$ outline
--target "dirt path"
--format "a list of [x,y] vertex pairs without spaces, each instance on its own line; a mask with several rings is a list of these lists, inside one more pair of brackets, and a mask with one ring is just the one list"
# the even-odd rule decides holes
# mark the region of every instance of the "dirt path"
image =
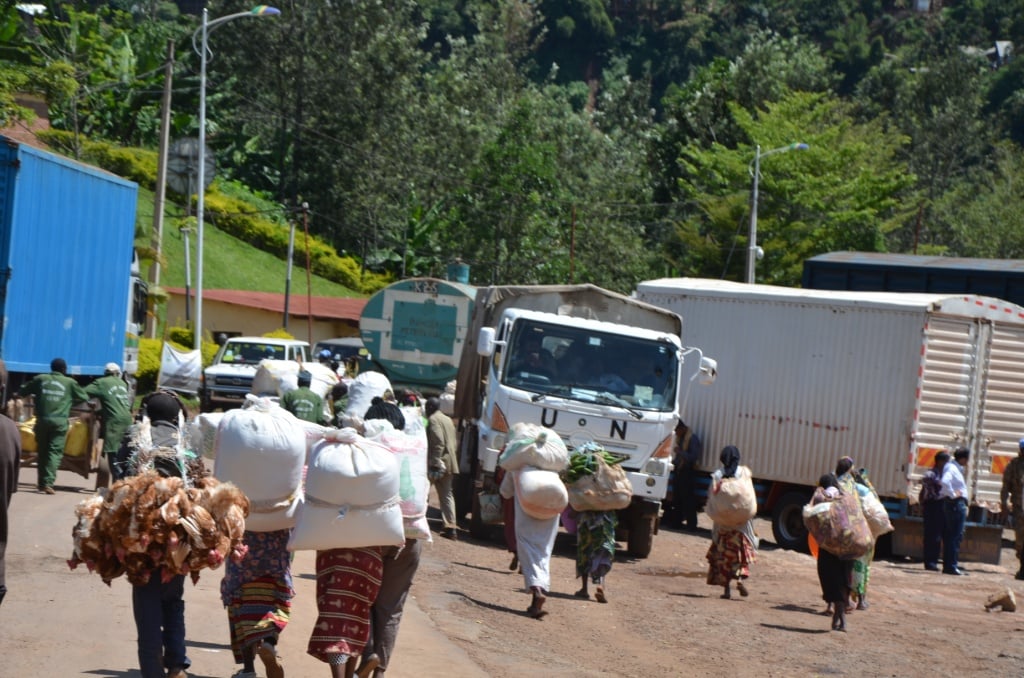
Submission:
[[[1008,585],[1023,597],[1024,585],[1011,577],[1017,563],[1005,540],[1001,565],[968,565],[969,577],[952,577],[925,571],[919,562],[876,561],[872,570],[868,610],[849,615],[849,633],[830,632],[820,597],[813,560],[806,555],[776,549],[765,539],[751,577],[749,598],[719,599],[720,589],[704,584],[708,531],[693,534],[664,531],[657,537],[652,558],[633,562],[621,551],[608,581],[609,604],[575,599],[573,542],[570,535],[560,534],[553,563],[550,614],[539,622],[524,615],[528,600],[520,575],[508,571],[509,555],[499,542],[437,540],[425,550],[389,676],[515,677],[524,676],[711,676],[728,672],[742,676],[846,675],[851,676],[1024,676],[1024,597],[1021,613],[986,613],[982,606],[989,595]],[[61,471],[54,497],[34,492],[34,469],[23,469],[19,493],[12,504],[12,532],[8,549],[8,596],[0,610],[0,678],[31,676],[83,676],[115,678],[138,677],[129,585],[121,578],[106,588],[95,574],[67,569],[73,506],[90,494],[85,480]],[[188,646],[196,677],[227,678],[235,672],[228,645],[226,617],[218,599],[220,572],[205,571],[198,586],[186,589]],[[297,591],[292,621],[281,640],[289,678],[327,676],[327,667],[304,654],[315,614],[312,553],[299,553],[294,566]],[[770,536],[767,523],[761,523],[758,532]]]

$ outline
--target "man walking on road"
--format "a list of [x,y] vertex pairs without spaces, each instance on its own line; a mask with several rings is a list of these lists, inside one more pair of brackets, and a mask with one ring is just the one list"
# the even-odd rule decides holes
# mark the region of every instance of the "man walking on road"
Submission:
[[116,467],[115,461],[126,431],[132,423],[132,405],[127,384],[121,376],[121,368],[113,362],[106,364],[104,375],[91,383],[85,390],[88,396],[99,399],[102,419],[103,452],[114,478],[119,480],[123,474]]
[[68,420],[72,406],[89,400],[85,390],[74,380],[66,376],[67,364],[61,357],[51,360],[51,373],[38,375],[23,385],[19,392],[20,396],[34,395],[34,409],[36,418],[35,431],[38,454],[38,474],[37,489],[47,494],[56,494],[53,487],[64,452],[65,440],[69,425]]
[[440,400],[436,396],[426,399],[425,410],[428,420],[427,428],[428,458],[428,475],[438,495],[443,521],[442,537],[457,541],[457,524],[453,485],[454,476],[459,470],[456,433],[453,420],[440,410]]
[[1015,537],[1015,549],[1019,564],[1019,568],[1015,578],[1019,580],[1024,580],[1024,496],[1021,495],[1024,491],[1024,437],[1019,442],[1019,449],[1018,456],[1011,461],[1004,471],[1000,496],[1002,509],[1005,514],[1011,508]]
[[[15,423],[5,416],[0,415],[0,604],[6,594],[5,575],[5,556],[8,533],[8,510],[12,496],[17,490],[21,451],[21,442],[20,433]],[[0,391],[6,387],[7,373],[4,362],[0,359]]]

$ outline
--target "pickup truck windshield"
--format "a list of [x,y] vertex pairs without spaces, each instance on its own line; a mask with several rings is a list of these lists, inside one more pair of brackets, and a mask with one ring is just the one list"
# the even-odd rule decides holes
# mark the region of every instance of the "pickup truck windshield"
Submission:
[[230,341],[223,346],[219,362],[230,364],[248,364],[255,365],[264,359],[270,359],[281,360],[286,359],[286,346],[244,342],[234,342]]
[[613,404],[641,410],[671,411],[675,405],[678,360],[675,347],[669,343],[521,319],[513,329],[505,352],[508,358],[500,380],[503,384],[546,396],[554,396],[591,403]]

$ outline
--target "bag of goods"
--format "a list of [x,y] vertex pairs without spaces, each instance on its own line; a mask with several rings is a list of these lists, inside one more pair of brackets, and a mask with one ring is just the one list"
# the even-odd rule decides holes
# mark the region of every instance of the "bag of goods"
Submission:
[[880,536],[893,531],[894,527],[884,506],[871,488],[857,482],[856,487],[861,503],[861,507],[872,535],[876,539]]
[[298,363],[292,360],[262,359],[259,364],[254,376],[250,393],[261,396],[280,396],[287,392],[298,388],[298,374],[300,367]]
[[426,521],[427,501],[430,488],[430,482],[427,476],[427,443],[425,431],[420,427],[419,434],[411,435],[394,429],[389,421],[381,419],[375,419],[365,422],[364,437],[385,447],[395,455],[399,465],[399,503],[405,527],[406,538],[426,539],[430,537],[429,525]]
[[569,459],[568,451],[563,441],[556,432],[531,423],[517,423],[512,426],[507,443],[498,460],[498,465],[511,472],[528,466],[557,473],[568,467]]
[[607,452],[599,446],[588,443],[574,451],[570,458],[569,466],[563,474],[568,493],[569,503],[575,511],[606,511],[623,509],[630,504],[632,497],[632,486],[625,471],[620,465],[622,460]]
[[33,417],[25,421],[17,424],[20,432],[21,446],[23,453],[31,453],[37,451],[37,447],[34,429],[36,419]]
[[454,409],[456,386],[456,381],[452,380],[447,383],[444,390],[439,396],[440,411],[450,417],[454,415]]
[[844,560],[856,559],[866,554],[873,544],[873,539],[860,505],[858,497],[854,494],[843,494],[834,500],[804,506],[803,511],[804,524],[821,548]]
[[201,569],[216,569],[229,557],[240,563],[248,549],[242,541],[249,507],[248,499],[238,487],[206,476],[190,488],[181,477],[165,477],[153,472],[116,481],[105,495],[98,494],[80,503],[75,511],[76,519],[72,532],[74,549],[68,564],[71,570],[84,563],[90,571],[98,572],[106,584],[124,574],[133,585],[146,585],[154,570],[162,567],[167,575],[189,574],[196,583]]
[[501,524],[503,521],[503,511],[501,501],[501,495],[497,493],[478,492],[477,496],[480,509],[480,515],[481,521],[485,524]]
[[345,412],[345,417],[356,419],[361,423],[363,417],[372,404],[373,398],[382,397],[385,392],[392,389],[389,379],[383,374],[379,372],[368,371],[360,373],[349,385],[347,406]]
[[259,533],[291,528],[295,523],[295,514],[301,501],[302,475],[306,457],[306,435],[295,417],[268,399],[261,400],[244,409],[235,409],[224,413],[216,434],[214,476],[223,481],[229,481],[241,488],[250,501],[250,511],[246,528]]
[[288,546],[290,551],[399,545],[405,542],[403,522],[399,501],[400,481],[400,467],[396,456],[383,445],[363,438],[354,429],[346,428],[327,433],[324,439],[314,447],[307,472],[304,498]]
[[529,516],[539,520],[543,520],[558,517],[568,504],[568,496],[566,488],[557,472],[529,466],[525,466],[514,472],[516,498],[523,511]]
[[739,466],[735,477],[724,478],[712,486],[708,495],[705,510],[710,519],[719,526],[727,528],[737,528],[742,526],[756,515],[757,505],[755,490],[751,478],[751,473],[748,467]]
[[209,459],[216,459],[215,444],[217,430],[224,415],[221,411],[214,413],[203,413],[198,415],[187,425],[186,434],[188,445],[192,450],[197,451],[200,455]]

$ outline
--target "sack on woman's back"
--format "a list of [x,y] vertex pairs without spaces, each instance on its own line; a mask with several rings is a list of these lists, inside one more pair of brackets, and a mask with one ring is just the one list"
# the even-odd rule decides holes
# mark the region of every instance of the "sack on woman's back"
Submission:
[[744,466],[740,466],[735,477],[725,478],[713,485],[710,489],[705,507],[705,511],[715,524],[720,526],[730,528],[740,527],[756,515],[757,506],[756,497],[749,469]]
[[575,511],[606,511],[626,508],[632,500],[632,486],[625,471],[620,464],[608,464],[600,453],[594,455],[597,467],[594,473],[581,476],[573,482],[567,485],[569,503]]
[[569,461],[569,455],[566,446],[557,433],[533,424],[525,423],[517,423],[512,426],[507,443],[498,460],[498,465],[510,471],[518,470],[526,466],[530,466],[540,469],[557,472],[565,469]]
[[854,494],[843,494],[836,499],[813,505],[809,504],[803,507],[803,522],[821,548],[844,560],[851,560],[864,556],[873,545],[874,541],[860,505],[858,497]]

